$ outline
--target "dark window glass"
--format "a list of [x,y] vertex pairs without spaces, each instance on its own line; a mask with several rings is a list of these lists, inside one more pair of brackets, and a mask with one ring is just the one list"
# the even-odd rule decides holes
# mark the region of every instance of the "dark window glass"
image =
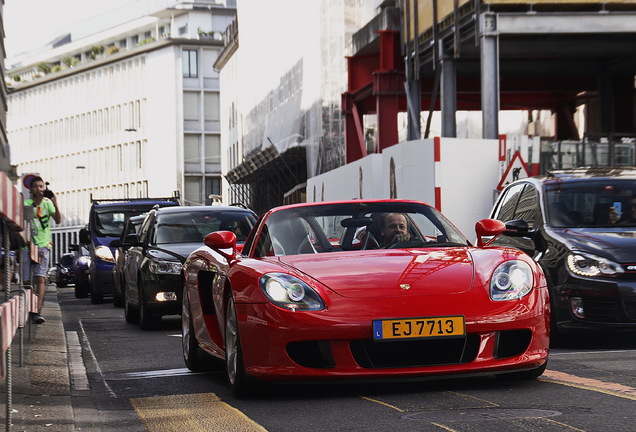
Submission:
[[519,184],[506,189],[503,193],[493,217],[494,218],[506,222],[514,219],[515,211],[518,202],[524,186],[524,184]]

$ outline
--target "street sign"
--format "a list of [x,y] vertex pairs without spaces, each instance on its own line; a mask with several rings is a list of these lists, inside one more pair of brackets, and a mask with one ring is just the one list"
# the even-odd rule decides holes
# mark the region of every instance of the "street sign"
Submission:
[[513,156],[497,187],[497,190],[501,191],[510,183],[516,180],[529,177],[527,166],[523,160],[519,151],[516,151]]

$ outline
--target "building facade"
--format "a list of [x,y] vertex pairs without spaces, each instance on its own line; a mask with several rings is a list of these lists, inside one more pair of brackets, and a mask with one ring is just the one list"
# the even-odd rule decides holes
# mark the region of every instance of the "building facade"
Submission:
[[235,17],[234,5],[215,1],[174,1],[160,9],[125,20],[124,15],[120,24],[73,41],[73,33],[62,36],[47,49],[25,58],[9,70],[10,85],[7,129],[12,151],[11,163],[16,166],[18,175],[38,172],[56,193],[64,218],[63,223],[54,230],[57,257],[77,240],[77,230],[86,223],[92,199],[106,199],[172,196],[176,190],[186,205],[210,204],[212,195],[221,194],[219,77],[212,67],[223,45],[221,34]]
[[[224,33],[225,48],[215,65],[221,76],[221,130],[223,162],[223,196],[230,202],[241,202],[259,213],[277,205],[305,200],[305,183],[308,178],[340,166],[344,161],[344,127],[340,97],[346,86],[346,56],[350,54],[351,36],[373,17],[380,2],[375,0],[325,0],[306,2],[283,0],[264,2],[257,0],[242,0],[237,5],[237,21]],[[272,9],[285,10],[286,14],[272,14]]]

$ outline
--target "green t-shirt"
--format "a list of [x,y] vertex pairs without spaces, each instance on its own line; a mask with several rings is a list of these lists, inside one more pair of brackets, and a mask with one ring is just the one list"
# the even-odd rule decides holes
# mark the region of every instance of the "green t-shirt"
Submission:
[[55,206],[51,200],[47,198],[43,198],[39,205],[35,206],[32,198],[25,200],[24,204],[28,207],[33,207],[34,213],[34,217],[32,223],[32,242],[39,247],[50,247],[52,243],[52,239],[50,223],[51,220],[56,211]]

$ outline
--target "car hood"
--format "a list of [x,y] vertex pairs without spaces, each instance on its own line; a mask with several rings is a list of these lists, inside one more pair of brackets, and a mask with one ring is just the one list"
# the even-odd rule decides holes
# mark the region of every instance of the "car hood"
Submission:
[[[148,256],[169,261],[179,261],[183,262],[190,254],[192,252],[202,245],[200,241],[199,243],[185,243],[163,244],[149,248],[147,252]],[[180,259],[176,256],[177,255],[182,258]]]
[[553,228],[553,233],[562,239],[563,242],[572,250],[588,252],[597,255],[610,258],[621,263],[632,263],[636,262],[636,230],[632,229],[630,230],[618,228],[579,229],[573,228]]
[[279,257],[282,262],[317,280],[342,296],[362,298],[397,296],[408,292],[412,295],[455,294],[469,290],[473,283],[473,262],[467,248],[411,250],[384,250],[357,252],[342,252],[326,254],[298,255]]

